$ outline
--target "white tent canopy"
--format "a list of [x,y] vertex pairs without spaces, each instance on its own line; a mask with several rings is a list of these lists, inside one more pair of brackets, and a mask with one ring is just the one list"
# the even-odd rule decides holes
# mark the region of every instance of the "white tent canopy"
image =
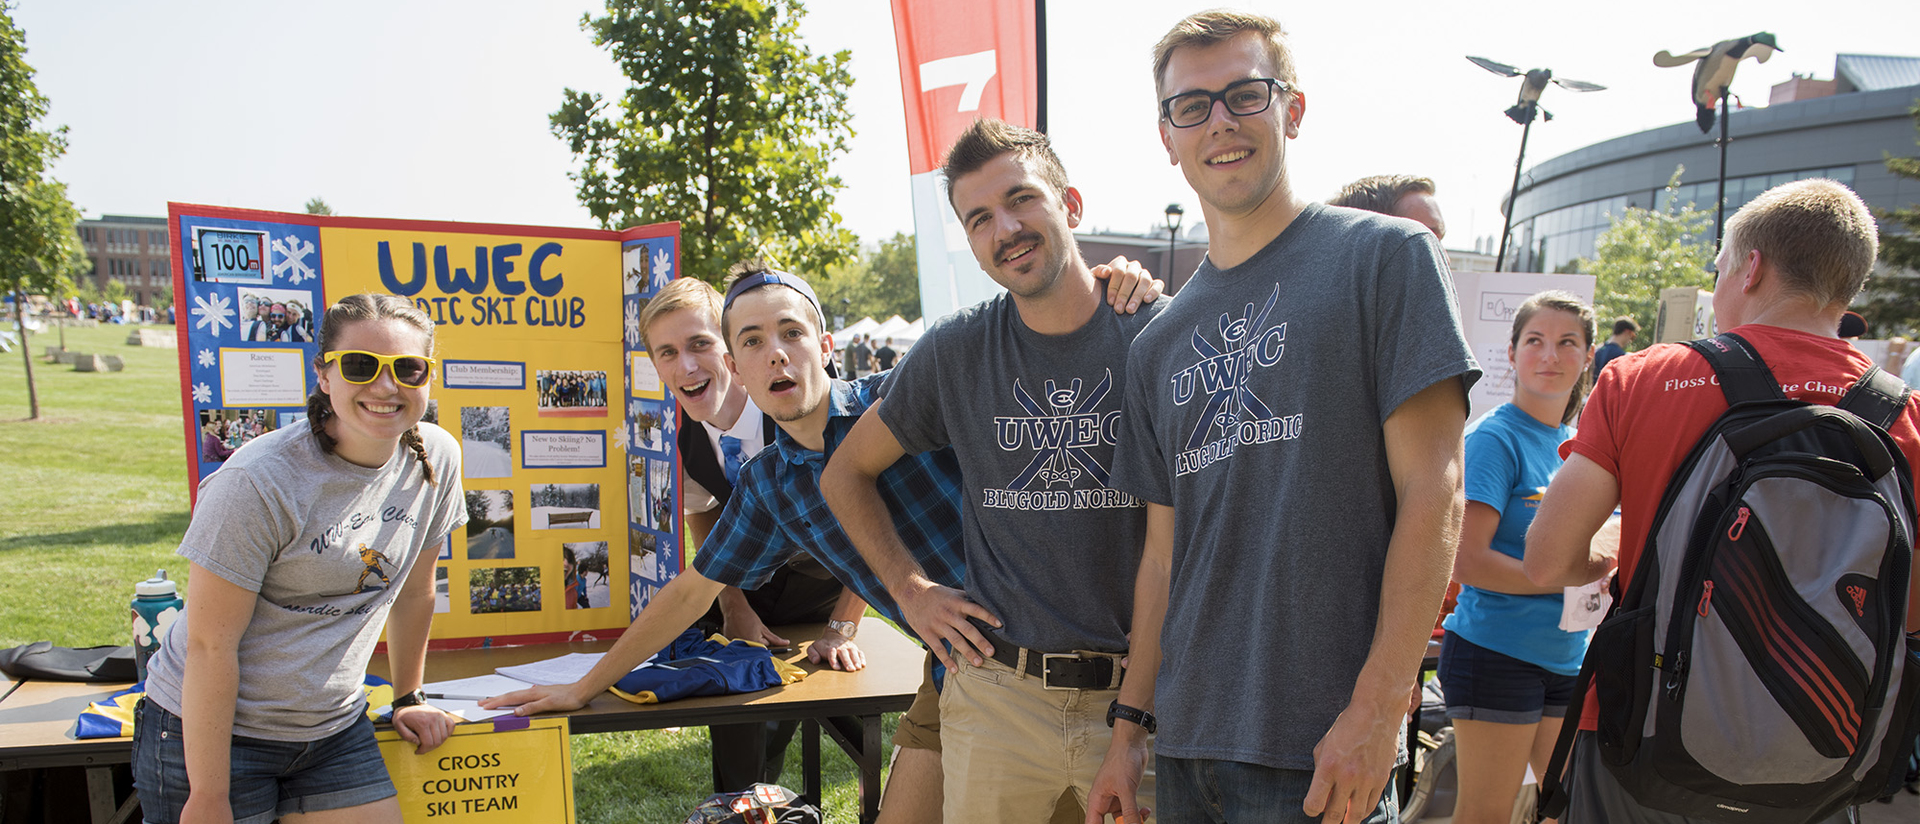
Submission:
[[898,314],[889,317],[886,321],[882,322],[870,333],[875,340],[883,341],[909,326],[908,322]]
[[832,333],[833,342],[836,349],[843,349],[852,339],[854,335],[868,334],[881,325],[870,317],[862,317],[860,320],[842,329]]

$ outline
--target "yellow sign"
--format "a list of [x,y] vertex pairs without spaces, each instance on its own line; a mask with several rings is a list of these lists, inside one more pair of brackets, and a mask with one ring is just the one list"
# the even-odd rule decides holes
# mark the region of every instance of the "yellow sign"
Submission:
[[378,733],[379,746],[396,787],[404,819],[411,824],[430,821],[495,822],[502,824],[572,824],[574,812],[568,726],[566,717],[530,719],[506,717],[458,726],[446,743],[423,755],[414,753],[415,747],[390,730]]

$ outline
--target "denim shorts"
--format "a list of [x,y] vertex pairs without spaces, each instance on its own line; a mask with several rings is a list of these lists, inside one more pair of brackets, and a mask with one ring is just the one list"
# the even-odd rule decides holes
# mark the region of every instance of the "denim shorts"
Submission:
[[1475,644],[1449,632],[1442,642],[1438,672],[1449,718],[1509,724],[1535,724],[1544,717],[1565,717],[1577,677],[1554,673],[1538,666]]
[[[352,726],[327,738],[309,742],[270,741],[236,735],[232,737],[229,794],[235,824],[264,824],[284,815],[360,806],[397,795],[375,739],[372,723],[362,715]],[[181,719],[151,700],[143,700],[137,710],[132,757],[135,788],[148,824],[176,824],[189,795]]]

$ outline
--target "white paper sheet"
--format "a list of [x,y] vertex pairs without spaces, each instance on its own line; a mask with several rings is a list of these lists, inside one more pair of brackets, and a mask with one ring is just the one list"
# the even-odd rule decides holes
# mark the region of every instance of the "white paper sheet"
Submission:
[[545,685],[570,684],[585,676],[605,653],[573,653],[561,657],[528,664],[498,668],[496,672],[500,675],[534,684]]

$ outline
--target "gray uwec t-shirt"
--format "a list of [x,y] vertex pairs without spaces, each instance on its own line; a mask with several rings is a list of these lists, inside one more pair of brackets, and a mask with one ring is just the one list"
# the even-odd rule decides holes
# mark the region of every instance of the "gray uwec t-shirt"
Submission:
[[1232,760],[1290,769],[1313,769],[1312,750],[1346,705],[1371,643],[1395,504],[1381,426],[1394,409],[1424,388],[1457,377],[1467,386],[1480,375],[1457,319],[1452,284],[1434,237],[1410,221],[1315,204],[1302,213],[1278,238],[1241,265],[1222,272],[1208,261],[1134,344],[1115,485],[1176,510],[1170,598],[1161,641],[1163,660],[1156,687],[1157,752],[1175,757]]
[[[420,429],[437,483],[425,484],[416,455],[404,446],[381,468],[365,468],[323,452],[304,421],[258,437],[201,482],[193,516],[178,553],[231,583],[259,594],[238,649],[239,679],[233,734],[282,741],[316,741],[348,727],[363,710],[362,680],[391,604],[415,562],[468,520],[460,477],[457,442],[441,427],[422,422]],[[177,715],[182,707],[182,668],[190,630],[186,614],[172,625],[149,669],[148,696]]]
[[952,446],[961,466],[968,594],[1004,622],[1003,635],[1013,644],[1045,652],[1125,650],[1145,521],[1144,503],[1110,486],[1130,343],[1167,301],[1148,304],[1133,316],[1120,316],[1102,304],[1079,330],[1058,336],[1038,334],[1021,321],[1010,296],[1004,293],[939,320],[893,371],[880,415],[909,454]]

